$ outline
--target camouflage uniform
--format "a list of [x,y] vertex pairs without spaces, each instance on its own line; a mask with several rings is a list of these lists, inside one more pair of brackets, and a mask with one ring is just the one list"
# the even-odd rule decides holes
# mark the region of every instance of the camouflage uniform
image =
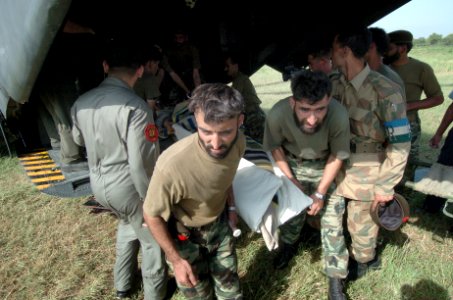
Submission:
[[[314,134],[306,134],[302,132],[292,117],[293,112],[288,98],[277,102],[269,113],[267,119],[263,145],[265,149],[271,151],[279,147],[283,148],[286,153],[286,159],[292,172],[303,187],[306,194],[310,195],[315,192],[322,177],[328,156],[333,155],[338,158],[344,160],[349,157],[349,125],[347,111],[336,100],[331,99],[326,116],[319,130]],[[337,277],[344,278],[347,274],[344,267],[347,263],[348,255],[343,236],[343,215],[345,207],[344,198],[335,193],[335,185],[331,184],[327,192],[324,207],[320,213],[321,217],[321,232],[325,265],[325,270],[329,277]],[[283,224],[280,228],[280,240],[287,244],[293,245],[298,239],[306,217],[305,211]]]
[[239,91],[244,98],[245,106],[244,132],[246,135],[251,137],[260,143],[264,142],[263,141],[264,129],[264,125],[266,116],[264,112],[260,107],[261,101],[258,97],[255,89],[252,82],[250,81],[249,77],[244,74],[239,72],[237,76],[233,78],[232,87]]
[[394,195],[393,188],[402,178],[410,146],[410,130],[408,121],[406,117],[406,106],[399,87],[393,82],[366,66],[355,78],[348,82],[343,75],[333,79],[333,96],[341,100],[348,110],[351,124],[351,154],[349,164],[343,168],[339,175],[339,184],[336,191],[349,200],[347,208],[348,220],[348,228],[352,238],[352,255],[359,263],[365,263],[372,260],[375,256],[376,239],[378,232],[378,227],[371,219],[369,209],[376,195]]
[[234,246],[234,239],[230,228],[227,224],[225,213],[214,222],[205,226],[195,228],[193,227],[184,227],[187,231],[180,233],[173,234],[176,247],[181,257],[187,260],[196,271],[200,283],[192,288],[190,288],[177,284],[181,291],[187,299],[213,299],[214,293],[209,278],[215,282],[214,286],[217,299],[242,299],[241,289],[237,269],[237,258]]
[[[346,268],[349,255],[345,244],[343,230],[343,217],[345,209],[345,200],[335,192],[335,184],[332,184],[326,194],[324,209],[320,212],[321,222],[321,234],[323,251],[324,267],[324,271],[328,277],[345,278],[347,274]],[[302,185],[306,194],[310,195],[315,192],[322,177],[325,168],[326,160],[298,160],[287,156],[288,163],[297,179]],[[287,244],[294,244],[298,239],[306,217],[305,210],[302,214],[290,220],[280,227],[280,239]]]
[[[427,64],[413,58],[409,58],[409,62],[407,64],[399,66],[392,66],[392,68],[403,80],[405,84],[406,99],[407,103],[418,101],[421,99],[422,92],[424,92],[427,98],[443,95],[441,88],[435,76],[433,69]],[[421,135],[421,121],[418,114],[418,110],[407,111],[407,116],[410,123],[412,138],[411,143],[411,147],[408,164],[404,175],[405,179],[412,181],[415,173],[416,166],[414,163],[418,158]]]

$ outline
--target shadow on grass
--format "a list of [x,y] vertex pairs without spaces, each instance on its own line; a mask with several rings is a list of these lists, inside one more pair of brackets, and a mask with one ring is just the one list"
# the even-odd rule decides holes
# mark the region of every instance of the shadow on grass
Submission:
[[[319,261],[321,256],[321,250],[320,233],[306,224],[303,228],[297,246],[297,252],[287,267],[281,270],[275,270],[273,267],[273,259],[276,257],[277,251],[270,252],[264,244],[255,251],[253,259],[246,268],[246,272],[241,279],[244,299],[276,299],[285,292],[291,282],[291,270],[295,265],[298,256],[304,250],[310,253],[311,257],[310,264]],[[258,234],[254,234],[251,238],[246,241],[243,240],[238,243],[238,249],[245,247],[251,242],[263,238]]]
[[447,290],[430,280],[422,279],[415,284],[415,286],[407,285],[403,285],[401,288],[401,300],[446,300],[450,299]]

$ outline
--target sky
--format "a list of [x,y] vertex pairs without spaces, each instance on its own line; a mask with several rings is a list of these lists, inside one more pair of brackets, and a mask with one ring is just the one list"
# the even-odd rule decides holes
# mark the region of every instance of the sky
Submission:
[[413,0],[371,25],[371,27],[379,27],[385,30],[387,33],[396,30],[403,29],[408,30],[413,34],[414,38],[428,37],[433,33],[441,34],[444,37],[453,32],[453,1],[449,0]]

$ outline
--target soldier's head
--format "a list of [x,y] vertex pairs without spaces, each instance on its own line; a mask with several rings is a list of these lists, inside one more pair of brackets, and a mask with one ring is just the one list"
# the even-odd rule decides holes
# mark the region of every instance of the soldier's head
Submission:
[[238,130],[244,120],[244,116],[242,113],[244,109],[244,103],[243,98],[239,92],[225,84],[217,83],[208,83],[198,86],[193,92],[189,104],[189,110],[193,112],[197,123],[199,140],[207,153],[212,157],[219,159],[226,157],[235,143],[238,135]]
[[374,45],[378,54],[382,56],[387,53],[387,52],[389,48],[389,38],[386,32],[381,28],[375,27],[368,28],[370,29],[372,40],[372,45]]
[[136,79],[141,77],[143,73],[146,60],[146,54],[144,49],[139,47],[131,47],[131,40],[117,39],[109,42],[106,46],[106,50],[104,56],[104,63],[103,61],[104,72],[110,76],[119,77],[122,79]]
[[309,46],[307,58],[308,65],[311,71],[320,71],[329,74],[332,72],[331,49],[331,45],[326,42],[316,41],[311,41],[311,44]]
[[162,59],[162,54],[160,50],[157,46],[153,45],[146,50],[146,53],[147,61],[145,65],[145,73],[151,74],[154,75],[156,74],[159,68],[159,64]]
[[335,36],[332,48],[332,62],[335,67],[342,67],[346,64],[348,59],[354,58],[359,59],[363,59],[365,55],[369,49],[371,42],[371,33],[367,28],[363,27],[358,27],[360,28],[355,28],[343,30]]
[[229,77],[234,77],[239,73],[241,61],[241,58],[238,52],[230,52],[225,55],[225,71]]
[[332,86],[331,82],[326,74],[320,71],[314,72],[307,70],[302,71],[292,78],[291,83],[292,96],[290,99],[290,104],[293,110],[293,114],[295,122],[304,133],[311,134],[316,133],[321,126],[327,114],[332,90]]
[[398,30],[389,33],[388,35],[390,40],[389,47],[384,59],[384,63],[391,64],[397,61],[402,57],[405,57],[409,53],[413,46],[413,35],[409,31],[403,30]]

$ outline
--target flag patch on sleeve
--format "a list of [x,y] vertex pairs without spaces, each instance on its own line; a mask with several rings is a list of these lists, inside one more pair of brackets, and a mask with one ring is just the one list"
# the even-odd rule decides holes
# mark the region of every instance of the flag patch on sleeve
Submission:
[[399,143],[410,142],[411,140],[411,132],[409,122],[407,118],[403,118],[405,119],[401,119],[389,121],[384,123],[384,125],[387,135],[390,144]]
[[156,142],[158,139],[159,135],[157,126],[154,124],[149,123],[145,128],[144,133],[146,139],[151,142]]

